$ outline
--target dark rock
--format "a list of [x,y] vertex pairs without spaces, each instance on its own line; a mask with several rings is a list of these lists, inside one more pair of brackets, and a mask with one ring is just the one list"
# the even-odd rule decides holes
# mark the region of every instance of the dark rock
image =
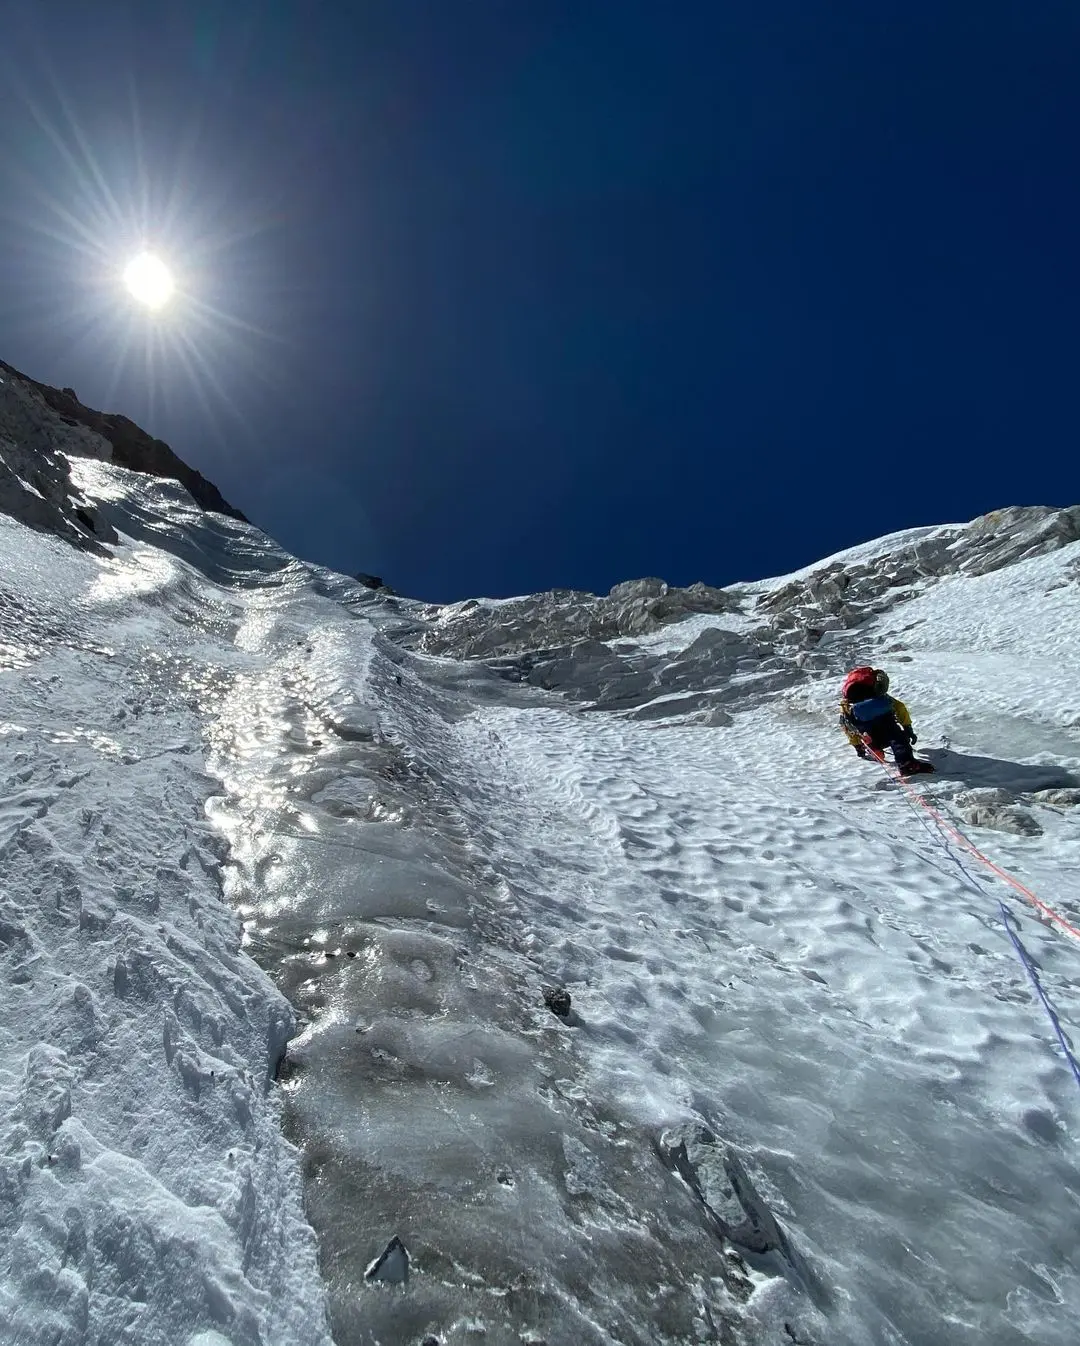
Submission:
[[38,531],[51,533],[84,550],[105,554],[101,542],[118,542],[116,535],[77,492],[72,481],[68,453],[73,449],[107,456],[108,446],[100,437],[83,433],[80,426],[75,434],[50,412],[34,389],[16,377],[0,375],[0,512]]
[[670,586],[664,581],[658,578],[648,577],[642,579],[626,581],[616,584],[610,589],[608,597],[619,602],[642,598],[653,598],[665,596],[670,590]]
[[569,992],[561,987],[543,988],[543,997],[545,1005],[555,1014],[560,1017],[565,1018],[569,1016],[571,1009],[571,997]]
[[709,1129],[696,1123],[688,1123],[672,1129],[659,1138],[658,1151],[663,1162],[683,1179],[699,1202],[715,1233],[745,1253],[762,1255],[777,1251],[791,1261],[791,1252],[785,1235],[766,1204],[757,1192],[737,1155],[731,1147],[721,1144]]
[[123,415],[98,412],[83,405],[71,388],[58,389],[37,382],[0,360],[0,368],[21,381],[39,395],[48,407],[70,424],[74,421],[101,436],[112,446],[112,462],[133,471],[178,480],[202,508],[248,522],[243,514],[228,504],[215,486],[181,460],[167,444],[149,435]]
[[377,1280],[393,1284],[404,1284],[408,1280],[410,1256],[406,1247],[398,1236],[394,1236],[381,1254],[368,1267],[365,1274],[367,1280]]
[[374,590],[378,590],[386,587],[382,578],[364,572],[360,572],[354,575],[355,580],[366,587]]

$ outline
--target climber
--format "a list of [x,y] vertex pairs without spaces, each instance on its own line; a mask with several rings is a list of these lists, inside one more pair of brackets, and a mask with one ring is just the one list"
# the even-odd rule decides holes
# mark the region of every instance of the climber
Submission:
[[935,770],[930,763],[916,758],[912,749],[917,737],[912,727],[910,714],[903,702],[888,695],[889,677],[883,670],[864,666],[852,670],[844,681],[840,706],[842,726],[849,741],[861,758],[883,754],[886,747],[891,748],[898,771],[904,776]]

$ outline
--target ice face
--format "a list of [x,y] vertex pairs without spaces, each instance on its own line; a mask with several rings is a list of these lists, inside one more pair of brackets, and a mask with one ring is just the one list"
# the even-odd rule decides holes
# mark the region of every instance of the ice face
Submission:
[[[274,975],[303,1017],[282,1072],[290,1135],[305,1147],[309,1213],[319,1234],[335,1334],[340,1340],[484,1331],[553,1340],[602,1341],[613,1323],[628,1341],[685,1336],[708,1313],[711,1296],[730,1314],[728,1279],[743,1285],[683,1189],[670,1180],[639,1117],[620,1118],[590,1094],[576,1043],[582,1021],[553,1014],[544,1002],[531,935],[523,924],[523,898],[475,846],[484,790],[458,795],[445,736],[448,724],[473,712],[476,672],[464,692],[453,675],[418,688],[413,671],[402,678],[397,650],[370,625],[313,605],[302,646],[293,639],[302,600],[293,598],[279,629],[262,624],[267,646],[280,659],[274,676],[240,677],[220,711],[211,763],[226,787],[212,814],[231,841],[229,892],[244,914],[249,948]],[[406,1298],[363,1283],[372,1259],[391,1236],[400,1236],[413,1256]],[[487,693],[500,707],[537,698],[487,674]],[[397,733],[398,716],[413,726],[414,743]],[[719,1289],[683,1292],[686,1280]]]
[[[686,623],[615,651],[642,674],[626,714],[584,714],[530,684],[594,697],[605,649],[587,641],[561,657],[497,656],[490,668],[409,652],[386,619],[346,622],[295,597],[278,636],[262,627],[280,670],[262,682],[277,709],[258,713],[259,693],[247,687],[236,698],[263,727],[242,720],[219,766],[234,799],[273,787],[289,816],[254,812],[232,836],[239,898],[251,907],[250,937],[306,1019],[286,1069],[291,1134],[307,1148],[310,1212],[320,1234],[337,1335],[529,1331],[547,1340],[678,1340],[725,1321],[736,1338],[779,1324],[810,1341],[933,1340],[944,1317],[991,1341],[1031,1329],[1065,1342],[1077,1307],[1037,1270],[1047,1226],[1066,1229],[1077,1184],[1063,1145],[1071,1084],[995,923],[994,910],[875,781],[852,781],[845,742],[830,735],[834,685],[815,681],[785,648],[791,624],[775,604]],[[879,623],[890,644],[918,628],[923,648],[903,670],[929,731],[954,724],[961,740],[936,753],[944,797],[1001,783],[1023,807],[1040,810],[1035,792],[1077,779],[1073,733],[1033,723],[1040,690],[1030,679],[1012,714],[1056,760],[1025,764],[991,755],[997,722],[979,698],[1001,695],[987,669],[947,654],[953,610],[982,585],[987,621],[1004,626],[992,577],[953,579],[951,569]],[[415,1268],[404,1300],[359,1288],[361,1271],[395,1233],[409,1246]],[[1029,645],[1061,627],[1072,596],[1060,588],[1020,637]],[[1032,564],[1016,591],[1027,595],[1076,563],[1070,551]],[[673,685],[719,699],[733,711],[722,733],[703,732],[700,705]],[[1040,954],[1067,1004],[1071,950],[1050,938]],[[1074,818],[1061,811],[1053,854],[1072,853]],[[552,986],[573,991],[567,1015],[550,1012]],[[920,669],[948,659],[948,675],[927,688]],[[1004,1260],[993,1231],[1004,1218],[1015,1242]],[[992,674],[1017,687],[1016,668],[1001,665]]]
[[[726,595],[681,621],[600,641],[580,595],[488,608],[511,642],[470,613],[468,635],[486,661],[462,657],[440,615],[295,562],[243,523],[199,517],[179,488],[88,462],[73,477],[122,542],[105,559],[0,518],[2,612],[0,1042],[5,1241],[0,1316],[22,1342],[80,1337],[119,1322],[141,1342],[324,1342],[323,1285],[337,1342],[954,1342],[1072,1344],[1077,1332],[1075,1086],[1001,927],[995,899],[923,825],[874,763],[860,763],[835,728],[836,675],[855,662],[886,663],[939,773],[923,788],[1006,867],[1075,916],[1067,878],[1080,864],[1077,547],[1046,514],[1012,516],[996,529],[923,530],[806,575]],[[1080,1014],[1075,948],[1015,903],[1022,936],[1067,1028]],[[651,582],[613,594],[611,603],[682,602]],[[529,648],[526,611],[542,612],[543,647]],[[1019,813],[1040,830],[985,825]]]
[[0,518],[0,976],[0,1341],[136,1340],[154,1346],[197,1340],[204,1346],[274,1341],[317,1344],[329,1341],[314,1241],[304,1219],[296,1164],[280,1130],[280,1099],[262,1085],[275,1025],[288,1022],[289,1003],[240,951],[236,916],[220,894],[224,843],[204,819],[205,800],[215,787],[204,770],[206,715],[233,676],[228,603],[160,552],[120,548],[110,560]]

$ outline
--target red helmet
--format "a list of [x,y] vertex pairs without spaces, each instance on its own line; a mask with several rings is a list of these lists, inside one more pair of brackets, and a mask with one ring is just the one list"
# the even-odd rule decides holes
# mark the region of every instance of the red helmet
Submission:
[[[863,699],[867,696],[873,695],[876,675],[874,669],[869,666],[860,666],[850,671],[845,679],[842,690],[843,699],[852,699],[851,694],[854,689],[856,693],[855,699]],[[861,698],[859,694],[859,689],[865,689]]]

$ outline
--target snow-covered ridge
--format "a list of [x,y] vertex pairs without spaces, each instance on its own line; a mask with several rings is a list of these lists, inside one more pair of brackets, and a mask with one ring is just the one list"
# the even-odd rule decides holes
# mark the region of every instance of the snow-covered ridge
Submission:
[[[369,1342],[809,1346],[1074,1346],[1080,1326],[1076,1242],[1080,1097],[987,888],[835,729],[836,670],[865,659],[889,667],[938,774],[918,787],[999,862],[1076,921],[1080,849],[1080,555],[1076,511],[1021,510],[883,541],[774,582],[690,595],[638,580],[602,599],[561,593],[436,611],[297,562],[247,524],[199,510],[180,487],[82,456],[65,487],[93,519],[92,536],[0,518],[0,1342],[275,1343]],[[1019,933],[1068,1032],[1080,1024],[1078,950],[1005,891]],[[18,430],[21,480],[43,468]],[[383,1269],[396,1285],[366,1278],[396,1235]]]
[[842,553],[807,570],[758,587],[760,608],[769,614],[774,625],[797,633],[803,644],[813,644],[826,631],[853,627],[869,615],[883,612],[912,597],[934,581],[953,574],[983,575],[1069,545],[1080,539],[1080,505],[1068,508],[1018,507],[994,511],[965,525],[911,531]]
[[100,541],[116,543],[116,537],[102,525],[91,502],[80,495],[70,479],[68,454],[108,459],[112,453],[107,441],[81,425],[68,423],[47,409],[31,387],[0,363],[0,512],[40,531],[50,532],[86,549],[96,549],[100,532]]
[[65,452],[110,460],[133,471],[179,481],[200,507],[244,521],[244,516],[224,499],[217,487],[179,458],[168,445],[150,435],[123,415],[100,412],[83,404],[71,388],[58,389],[38,382],[0,360],[0,435],[6,410],[5,404],[16,398],[33,409],[32,435],[46,438],[53,448]]
[[843,634],[915,598],[949,575],[982,575],[1066,547],[1080,539],[1080,506],[1071,508],[1021,507],[995,511],[970,523],[907,530],[847,550],[786,577],[718,589],[699,584],[683,590],[650,578],[618,585],[605,597],[557,590],[500,602],[478,601],[423,610],[414,630],[403,638],[413,649],[460,659],[481,659],[504,677],[587,701],[593,709],[625,712],[634,718],[716,725],[728,723],[732,703],[745,703],[748,695],[769,696],[811,674],[838,673],[845,649]]

